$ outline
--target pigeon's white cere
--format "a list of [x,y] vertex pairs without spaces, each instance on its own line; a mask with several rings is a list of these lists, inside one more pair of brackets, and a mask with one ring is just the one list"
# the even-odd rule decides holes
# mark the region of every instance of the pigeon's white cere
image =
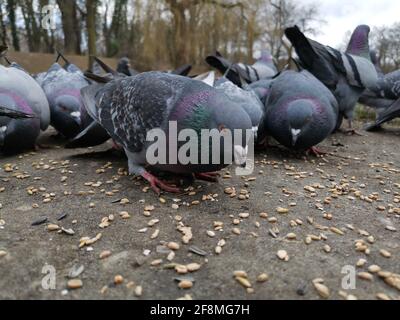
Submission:
[[296,136],[300,135],[301,131],[300,129],[291,129],[291,132],[293,137],[298,137]]
[[3,133],[7,131],[7,126],[1,126],[0,128],[0,132]]
[[246,164],[247,157],[248,151],[248,147],[247,145],[244,149],[243,147],[239,145],[235,145],[234,148],[234,157],[236,165],[240,166]]
[[80,118],[81,114],[79,111],[75,111],[75,112],[70,113],[72,117],[76,118]]

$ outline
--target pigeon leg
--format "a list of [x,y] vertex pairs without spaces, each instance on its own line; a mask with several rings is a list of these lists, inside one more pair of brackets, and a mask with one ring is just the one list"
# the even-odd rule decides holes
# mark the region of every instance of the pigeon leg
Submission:
[[315,147],[312,147],[306,151],[306,154],[309,155],[311,154],[317,157],[319,157],[327,154],[327,152],[324,152]]
[[198,173],[194,174],[195,178],[199,180],[211,182],[218,182],[219,173],[215,172],[211,172],[209,173]]
[[166,191],[172,193],[179,193],[180,189],[169,185],[163,182],[150,173],[146,171],[144,167],[137,164],[138,154],[130,152],[126,150],[125,151],[128,158],[129,173],[133,175],[139,175],[149,182],[152,188],[157,194],[161,194],[161,190]]
[[352,135],[365,136],[359,133],[354,129],[352,124],[352,120],[348,119],[350,120],[348,120],[349,126],[348,130],[345,131],[345,133],[349,135]]
[[159,195],[161,192],[161,190],[171,193],[178,193],[181,191],[178,187],[171,186],[163,182],[153,175],[148,172],[144,170],[144,172],[140,175],[149,182],[153,190]]

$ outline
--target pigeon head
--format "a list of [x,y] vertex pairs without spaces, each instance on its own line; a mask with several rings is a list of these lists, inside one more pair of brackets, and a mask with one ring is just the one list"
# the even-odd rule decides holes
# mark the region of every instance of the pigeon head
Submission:
[[81,101],[77,97],[70,95],[60,95],[54,100],[54,105],[51,109],[51,122],[54,127],[66,137],[72,137],[76,135],[80,130],[82,122],[81,119]]
[[217,100],[217,104],[213,109],[212,128],[220,131],[228,130],[231,134],[233,141],[233,152],[234,160],[237,165],[245,166],[247,157],[249,139],[248,132],[251,132],[252,128],[252,122],[247,112],[243,109],[241,105],[233,102],[222,95],[219,96],[220,101]]
[[117,68],[117,72],[130,76],[131,74],[129,68],[130,70],[130,66],[131,67],[129,58],[125,57],[124,57],[120,59]]
[[287,112],[289,128],[292,139],[292,146],[296,147],[299,139],[303,134],[307,132],[311,124],[313,117],[314,108],[312,103],[308,100],[304,99],[300,99],[292,102],[288,104]]
[[370,31],[370,27],[366,25],[359,25],[354,31],[351,37],[346,53],[353,55],[358,56],[365,58],[369,60],[370,59],[369,38]]

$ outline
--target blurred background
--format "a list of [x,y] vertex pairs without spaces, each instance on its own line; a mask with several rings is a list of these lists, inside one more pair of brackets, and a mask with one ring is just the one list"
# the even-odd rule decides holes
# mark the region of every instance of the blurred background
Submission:
[[[127,56],[131,59],[133,67],[139,71],[172,69],[186,63],[193,64],[198,72],[207,68],[203,58],[217,50],[234,61],[251,62],[259,55],[261,49],[269,49],[280,66],[288,62],[293,53],[293,48],[283,39],[284,27],[296,24],[312,38],[323,35],[324,28],[328,26],[331,34],[335,31],[335,38],[343,39],[338,43],[325,43],[342,49],[350,36],[351,29],[344,33],[329,22],[327,13],[323,11],[322,1],[264,0],[51,0],[0,0],[0,42],[8,45],[11,50],[9,55],[33,73],[46,70],[54,59],[54,50],[58,49],[70,56],[72,61],[86,70],[89,66],[89,54],[110,58],[107,62],[114,66],[118,57]],[[371,40],[372,46],[378,52],[384,72],[400,68],[400,24],[393,21],[385,21],[385,25],[372,26]],[[351,3],[348,1],[335,1],[334,3]]]

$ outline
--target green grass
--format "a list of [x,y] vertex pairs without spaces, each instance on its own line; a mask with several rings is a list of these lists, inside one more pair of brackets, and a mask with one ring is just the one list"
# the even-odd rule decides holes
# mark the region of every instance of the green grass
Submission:
[[[376,118],[376,114],[374,110],[374,109],[365,106],[361,104],[357,104],[354,115],[355,120],[357,120],[363,122],[374,122]],[[388,123],[393,126],[400,126],[400,118],[392,120]]]

